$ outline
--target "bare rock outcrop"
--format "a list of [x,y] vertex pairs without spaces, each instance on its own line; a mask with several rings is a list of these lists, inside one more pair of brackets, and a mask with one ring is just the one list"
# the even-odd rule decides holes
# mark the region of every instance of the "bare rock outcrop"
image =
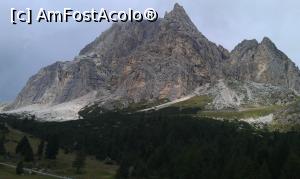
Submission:
[[186,13],[182,6],[175,4],[174,9],[156,22],[126,23],[116,23],[109,29],[103,33],[91,43],[81,50],[80,55],[70,62],[58,62],[42,69],[37,74],[30,78],[27,84],[16,99],[11,108],[17,108],[32,104],[50,104],[52,105],[70,101],[87,94],[92,91],[98,91],[98,100],[102,101],[121,101],[124,106],[133,102],[138,102],[142,100],[175,99],[188,94],[197,87],[222,77],[220,64],[223,62],[223,57],[228,56],[228,51],[218,46],[211,42],[199,32]]
[[225,66],[224,70],[227,77],[243,81],[251,81],[270,84],[277,86],[283,86],[293,90],[299,94],[300,90],[300,72],[298,68],[284,53],[277,49],[275,45],[269,38],[265,37],[260,44],[255,40],[245,40],[235,47],[231,53],[230,58]]
[[[155,101],[165,99],[171,101],[193,93],[198,88],[206,84],[217,85],[208,92],[215,98],[213,106],[218,109],[228,107],[235,107],[247,103],[287,103],[291,92],[300,94],[300,73],[298,68],[284,53],[279,50],[270,39],[264,38],[260,43],[255,40],[245,40],[239,44],[230,52],[220,45],[218,46],[209,40],[198,30],[181,5],[175,4],[174,9],[155,22],[148,22],[116,23],[80,51],[79,55],[71,61],[57,62],[40,70],[37,74],[31,77],[14,102],[4,110],[24,109],[28,106],[43,107],[43,115],[47,116],[47,109],[58,109],[52,106],[64,104],[72,104],[76,110],[90,103],[94,103],[102,107],[110,109],[127,107],[130,103],[137,103],[141,101]],[[219,83],[220,80],[235,81],[243,85],[237,85],[238,89],[232,89],[232,86],[224,83]],[[280,96],[279,101],[273,101],[275,96]],[[70,111],[75,111],[72,109],[66,108]]]

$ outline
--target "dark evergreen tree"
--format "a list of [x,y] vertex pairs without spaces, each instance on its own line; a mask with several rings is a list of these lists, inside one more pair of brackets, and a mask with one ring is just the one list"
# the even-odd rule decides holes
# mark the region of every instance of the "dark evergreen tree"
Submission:
[[264,162],[263,163],[260,168],[258,172],[258,177],[256,178],[265,179],[270,179],[272,178],[267,164],[268,163]]
[[23,165],[23,161],[19,161],[21,162],[18,162],[16,169],[16,174],[19,175],[23,174],[24,172]]
[[39,160],[41,160],[44,154],[44,145],[45,143],[43,139],[41,142],[40,140],[39,146],[38,144],[37,155]]
[[[246,123],[232,120],[228,121],[220,121],[203,118],[193,117],[189,115],[179,115],[172,109],[163,109],[159,111],[148,112],[144,114],[136,113],[123,115],[118,113],[104,113],[97,116],[91,115],[81,120],[62,122],[40,122],[29,120],[19,120],[12,118],[6,121],[12,126],[25,132],[44,138],[58,134],[62,147],[74,150],[77,143],[84,143],[86,154],[96,155],[99,160],[108,157],[120,166],[117,173],[117,178],[133,178],[196,179],[200,178],[249,179],[255,178],[260,179],[299,178],[300,164],[300,133],[296,131],[284,133],[265,131],[254,128]],[[49,147],[53,140],[48,137]]]
[[128,161],[124,160],[121,162],[121,163],[119,168],[117,172],[116,178],[119,179],[124,179],[129,178],[130,173],[129,169],[130,171],[130,166]]
[[6,153],[5,143],[5,139],[4,134],[0,139],[0,155],[5,155]]
[[56,159],[56,157],[59,151],[59,140],[57,135],[53,135],[49,137],[47,143],[46,149],[46,153],[45,154],[47,159]]
[[82,173],[82,169],[85,167],[86,155],[84,151],[82,150],[80,150],[76,152],[75,160],[73,162],[72,167],[76,169],[76,173],[78,174]]
[[16,151],[15,149],[16,154],[19,154],[25,158],[23,159],[27,162],[33,161],[34,159],[33,151],[31,146],[26,136],[24,136],[19,142],[16,148]]
[[282,170],[281,171],[281,179],[298,179],[300,176],[300,156],[295,153],[290,153],[286,161]]

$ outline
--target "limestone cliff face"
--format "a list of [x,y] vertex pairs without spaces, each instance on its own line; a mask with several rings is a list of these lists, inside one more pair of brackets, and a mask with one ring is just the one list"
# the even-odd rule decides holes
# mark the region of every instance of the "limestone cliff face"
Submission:
[[56,104],[69,101],[94,91],[98,92],[97,97],[101,102],[118,100],[125,104],[145,100],[154,100],[166,98],[171,100],[190,93],[197,87],[222,77],[220,64],[225,56],[228,56],[228,51],[223,48],[217,46],[202,35],[189,18],[184,9],[180,5],[176,4],[173,10],[165,15],[165,17],[155,22],[129,23],[116,23],[109,29],[103,33],[94,41],[81,50],[79,56],[74,61],[68,62],[59,62],[44,68],[37,74],[30,78],[27,84],[17,98],[12,107],[15,108],[32,104]]
[[199,32],[181,5],[175,4],[174,9],[156,22],[126,23],[116,23],[92,42],[82,49],[79,54],[73,61],[63,62],[58,62],[42,69],[30,79],[13,104],[6,109],[13,109],[35,104],[55,105],[81,98],[92,93],[97,95],[87,98],[89,102],[93,102],[111,109],[117,107],[125,107],[129,104],[144,101],[154,101],[162,99],[172,100],[192,93],[196,88],[208,83],[215,83],[221,79],[232,79],[240,81],[251,81],[259,83],[264,83],[292,89],[300,93],[300,72],[293,62],[285,55],[266,37],[260,44],[255,40],[246,40],[242,42],[231,52],[211,42]]
[[83,60],[77,60],[70,62],[57,62],[51,65],[40,70],[37,74],[30,78],[26,85],[20,93],[17,98],[13,104],[14,107],[19,107],[34,104],[57,104],[72,100],[80,97],[85,95],[94,90],[98,90],[105,85],[102,84],[105,82],[106,75],[105,72],[99,70],[95,64],[95,62],[89,58],[81,59]]
[[158,22],[154,35],[143,43],[129,55],[116,59],[119,64],[112,68],[114,73],[112,77],[114,84],[115,94],[123,97],[121,98],[129,98],[136,102],[142,99],[148,100],[165,98],[172,99],[186,95],[193,91],[196,87],[215,79],[219,78],[221,70],[219,65],[222,61],[222,54],[216,45],[209,41],[198,31],[189,18],[182,7],[175,5],[174,10],[165,15],[164,19]]
[[237,45],[231,53],[230,59],[226,65],[225,72],[226,76],[240,80],[244,80],[271,84],[277,86],[283,86],[287,88],[292,89],[299,93],[300,91],[300,74],[299,70],[296,66],[284,53],[279,50],[269,38],[265,37],[260,44],[255,40],[246,40]]

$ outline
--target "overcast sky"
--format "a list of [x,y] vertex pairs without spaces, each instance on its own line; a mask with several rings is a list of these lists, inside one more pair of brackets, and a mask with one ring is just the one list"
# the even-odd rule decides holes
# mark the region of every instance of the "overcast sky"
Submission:
[[61,10],[66,7],[68,7],[79,10],[85,10],[105,8],[108,10],[126,10],[129,8],[142,11],[147,8],[151,7],[157,10],[161,18],[166,11],[170,11],[173,7],[174,3],[177,2],[182,5],[198,28],[207,38],[216,43],[221,45],[230,50],[242,40],[255,38],[259,41],[265,36],[267,36],[300,67],[300,23],[299,19],[300,15],[300,1],[296,0],[228,0],[224,1],[216,0],[184,0],[180,1],[166,0],[162,1],[154,0],[146,2],[139,0],[126,1],[122,0],[115,1],[89,0],[40,0],[42,1],[30,0],[23,1],[17,0],[0,0],[0,25],[1,29],[0,36],[0,101],[12,101],[25,84],[29,77],[36,73],[40,68],[59,60],[70,60],[78,54],[79,50],[94,39],[104,30],[111,25],[107,23],[70,23],[34,24],[29,26],[24,24],[12,25],[10,22],[10,8],[16,8],[23,9],[28,7],[36,11],[40,8],[44,8],[48,10]]

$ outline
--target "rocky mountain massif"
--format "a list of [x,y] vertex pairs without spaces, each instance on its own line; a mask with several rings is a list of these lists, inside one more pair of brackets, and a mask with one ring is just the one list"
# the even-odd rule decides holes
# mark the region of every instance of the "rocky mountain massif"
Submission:
[[213,101],[210,105],[210,109],[219,110],[230,108],[238,108],[243,105],[248,104],[262,105],[287,104],[293,101],[300,92],[300,72],[296,65],[266,37],[260,43],[255,40],[245,40],[239,44],[230,52],[221,46],[215,44],[207,39],[196,27],[186,13],[182,6],[175,4],[174,9],[156,22],[126,23],[116,23],[92,42],[82,49],[79,54],[73,61],[57,62],[40,70],[37,74],[31,77],[14,102],[4,109],[10,112],[30,112],[48,120],[69,119],[75,118],[78,111],[86,105],[95,104],[109,110],[120,108],[125,108],[132,104],[144,101],[153,102],[163,100],[171,101],[191,94],[212,96]]
[[235,79],[245,81],[245,80],[258,82],[261,83],[268,83],[277,86],[282,86],[293,90],[299,94],[300,90],[300,75],[299,70],[296,66],[284,53],[279,50],[269,38],[265,37],[260,44],[255,40],[245,40],[236,46],[232,52],[231,51],[230,59],[226,65],[228,70],[225,74],[230,77]]

